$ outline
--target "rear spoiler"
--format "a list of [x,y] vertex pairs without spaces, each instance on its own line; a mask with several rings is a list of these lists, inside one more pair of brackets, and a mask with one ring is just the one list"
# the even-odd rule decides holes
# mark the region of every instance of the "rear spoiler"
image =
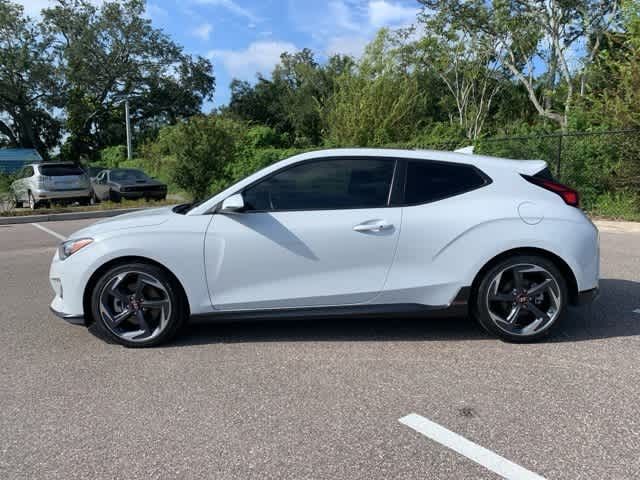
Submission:
[[543,160],[514,160],[515,164],[514,166],[517,172],[527,175],[535,175],[543,170],[549,168],[547,162]]

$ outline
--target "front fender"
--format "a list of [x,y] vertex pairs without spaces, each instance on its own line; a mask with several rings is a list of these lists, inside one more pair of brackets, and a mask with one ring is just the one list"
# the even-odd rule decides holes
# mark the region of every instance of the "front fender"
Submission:
[[183,287],[192,313],[207,313],[212,309],[208,291],[203,258],[204,238],[206,228],[210,220],[210,216],[200,216],[186,217],[182,216],[179,222],[167,222],[157,226],[127,230],[114,230],[108,234],[98,236],[92,244],[63,261],[55,255],[51,265],[50,278],[60,278],[64,295],[64,313],[83,315],[83,299],[85,291],[93,274],[106,264],[120,258],[135,257],[148,259],[165,267],[173,274]]

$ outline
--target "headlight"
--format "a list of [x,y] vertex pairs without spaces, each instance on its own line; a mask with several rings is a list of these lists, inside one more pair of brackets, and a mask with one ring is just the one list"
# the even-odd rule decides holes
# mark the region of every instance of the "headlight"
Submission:
[[69,240],[60,244],[58,251],[59,257],[62,260],[64,260],[81,249],[85,247],[93,242],[93,238],[82,238],[80,239]]

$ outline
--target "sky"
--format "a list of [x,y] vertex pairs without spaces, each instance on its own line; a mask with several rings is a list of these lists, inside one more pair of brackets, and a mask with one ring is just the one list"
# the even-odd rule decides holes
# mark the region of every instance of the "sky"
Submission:
[[[189,53],[201,55],[212,60],[217,83],[214,101],[204,107],[206,111],[229,102],[229,84],[233,78],[254,82],[258,71],[268,76],[283,51],[293,52],[306,47],[312,49],[321,62],[334,52],[359,56],[366,45],[381,27],[401,27],[413,23],[419,10],[419,4],[413,0],[147,0],[146,14],[155,26],[164,30]],[[23,5],[27,14],[37,17],[41,9],[51,5],[52,0],[14,0]],[[104,0],[90,0],[97,4]]]

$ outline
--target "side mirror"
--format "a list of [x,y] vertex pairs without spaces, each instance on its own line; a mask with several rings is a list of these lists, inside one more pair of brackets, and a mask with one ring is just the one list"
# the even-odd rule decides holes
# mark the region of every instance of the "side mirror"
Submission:
[[219,210],[218,209],[219,213],[239,213],[244,210],[245,206],[242,194],[238,193],[231,196],[227,198],[223,201],[221,206]]

